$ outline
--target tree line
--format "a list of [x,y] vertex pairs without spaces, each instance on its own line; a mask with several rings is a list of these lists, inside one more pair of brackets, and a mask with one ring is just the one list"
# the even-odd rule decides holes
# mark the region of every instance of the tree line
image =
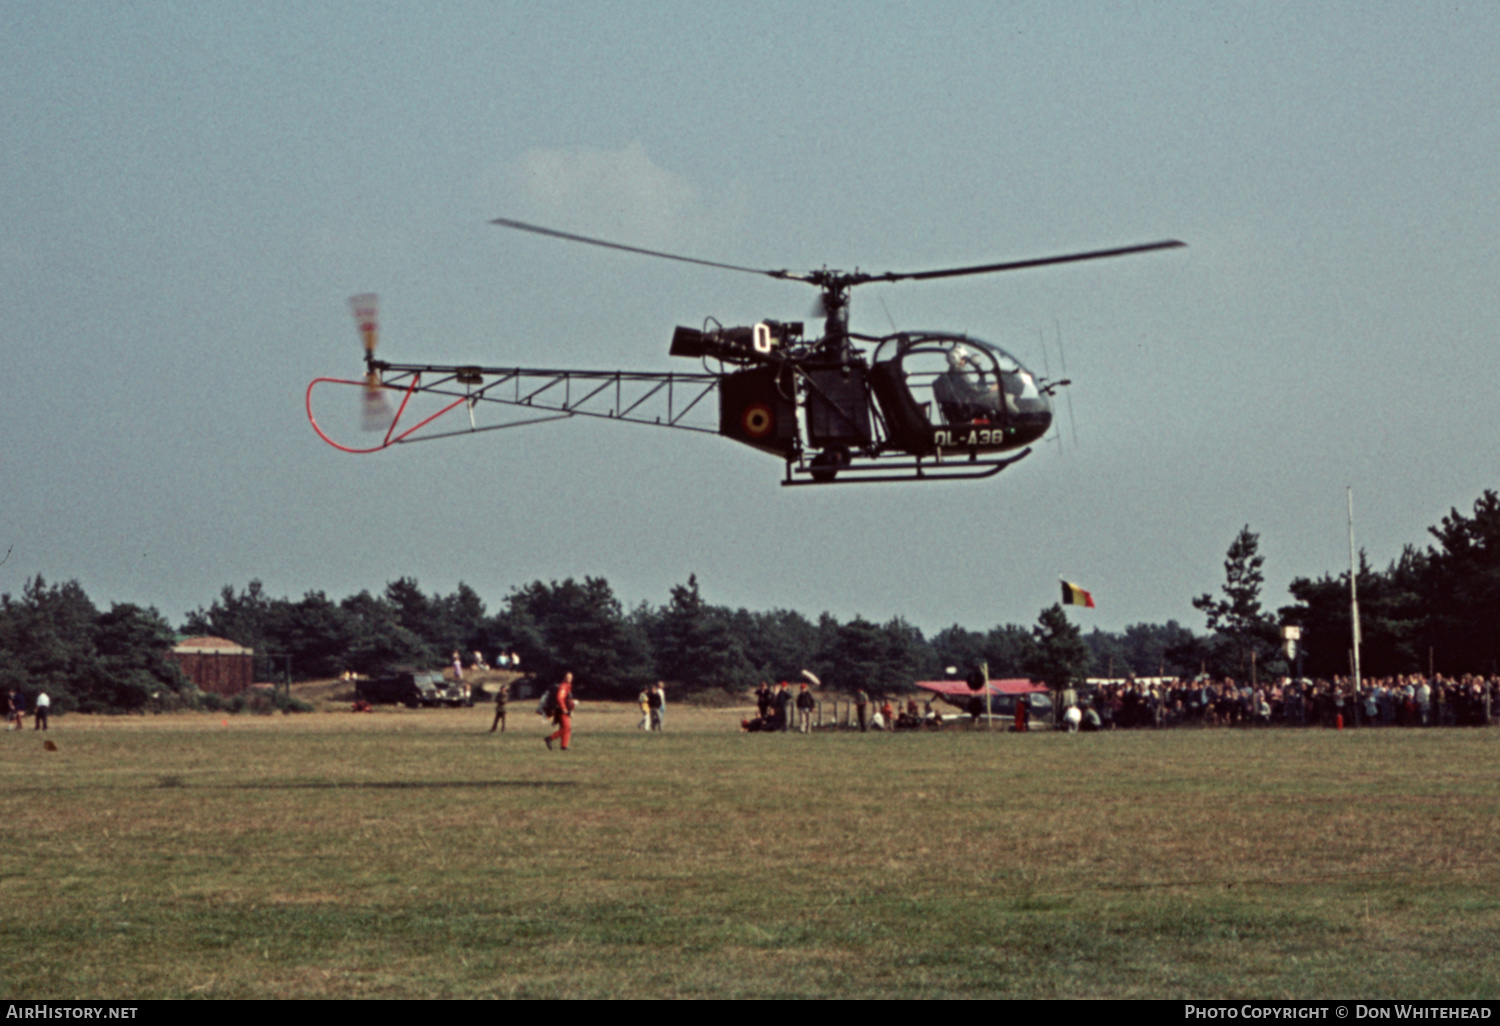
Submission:
[[[625,608],[602,577],[532,583],[514,588],[495,612],[463,582],[450,594],[427,593],[409,576],[336,601],[315,590],[298,599],[272,597],[254,579],[241,589],[225,586],[215,601],[188,614],[179,631],[223,637],[257,652],[257,679],[308,679],[445,665],[453,652],[519,652],[523,669],[550,680],[570,669],[595,695],[632,696],[645,684],[664,678],[683,691],[739,691],[762,680],[794,679],[805,669],[836,690],[889,693],[986,663],[991,677],[1030,677],[1055,686],[1085,676],[1277,675],[1293,669],[1279,641],[1282,624],[1301,626],[1306,675],[1329,677],[1347,672],[1350,630],[1347,574],[1295,579],[1289,589],[1295,601],[1274,615],[1261,607],[1263,558],[1257,535],[1246,526],[1228,548],[1222,592],[1192,600],[1206,618],[1206,634],[1171,621],[1082,634],[1057,605],[1043,610],[1035,626],[1001,624],[982,631],[955,624],[928,637],[899,615],[881,624],[858,616],[844,623],[825,612],[814,621],[797,611],[733,609],[706,601],[695,576],[672,588],[667,603]],[[1372,569],[1362,556],[1358,576],[1365,671],[1372,675],[1424,672],[1430,663],[1438,673],[1496,672],[1500,648],[1500,495],[1486,490],[1469,517],[1454,510],[1430,531],[1436,543],[1422,550],[1410,545],[1384,572]],[[49,692],[59,710],[141,709],[157,694],[189,689],[165,655],[178,633],[156,610],[118,603],[100,612],[76,581],[49,585],[38,575],[18,596],[0,595],[0,688]]]
[[[1361,672],[1366,676],[1500,674],[1500,494],[1486,489],[1468,516],[1455,508],[1427,532],[1435,543],[1422,547],[1410,544],[1383,570],[1374,569],[1361,549],[1354,583],[1359,605]],[[1223,675],[1242,674],[1253,658],[1270,673],[1286,673],[1294,665],[1281,648],[1280,626],[1301,627],[1302,675],[1327,680],[1352,673],[1353,628],[1349,572],[1294,578],[1288,589],[1294,601],[1272,616],[1259,608],[1260,568],[1258,537],[1245,527],[1229,550],[1222,597],[1202,596],[1193,603],[1207,614],[1208,635],[1196,638],[1180,655],[1191,658],[1196,648],[1199,659]]]
[[157,611],[119,602],[101,613],[76,581],[50,585],[39,575],[26,584],[19,598],[0,596],[0,690],[15,690],[27,698],[44,689],[51,697],[54,711],[80,710],[102,712],[142,708],[154,694],[166,690],[177,694],[184,686],[179,673],[164,657],[175,642],[175,631]]

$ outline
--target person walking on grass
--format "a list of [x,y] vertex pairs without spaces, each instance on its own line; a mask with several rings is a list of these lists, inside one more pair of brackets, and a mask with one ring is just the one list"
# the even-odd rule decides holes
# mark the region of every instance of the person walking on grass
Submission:
[[495,732],[497,725],[501,733],[505,732],[509,691],[509,683],[503,681],[497,685],[495,701],[495,717],[489,732]]
[[664,682],[658,681],[655,687],[649,690],[647,697],[650,721],[650,730],[654,732],[662,732],[665,708],[665,693]]
[[552,750],[554,740],[559,741],[561,750],[566,751],[570,749],[571,735],[571,715],[577,704],[572,696],[573,682],[573,674],[568,672],[554,690],[551,716],[558,729],[544,739],[547,749]]

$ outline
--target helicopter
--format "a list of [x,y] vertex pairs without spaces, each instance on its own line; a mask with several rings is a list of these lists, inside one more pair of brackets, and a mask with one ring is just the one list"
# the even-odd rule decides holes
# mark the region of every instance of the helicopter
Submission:
[[[319,377],[307,386],[307,416],[318,437],[345,453],[373,453],[401,444],[585,416],[717,434],[780,458],[785,464],[784,486],[987,478],[1026,457],[1052,424],[1052,398],[1070,381],[1040,379],[1002,348],[969,335],[942,331],[900,331],[875,337],[849,330],[850,294],[856,286],[987,274],[1118,257],[1185,246],[1178,239],[1032,259],[906,273],[764,270],[638,247],[503,218],[490,222],[504,228],[623,252],[808,284],[818,290],[817,314],[824,319],[821,337],[808,338],[804,322],[765,319],[749,326],[726,327],[710,317],[698,328],[677,326],[668,354],[700,362],[695,372],[591,371],[389,362],[375,357],[378,333],[376,297],[366,294],[350,299],[365,346],[365,376],[358,380]],[[320,385],[358,386],[364,392],[364,427],[384,434],[377,444],[360,447],[334,441],[313,416],[313,391]],[[441,418],[463,409],[457,426]],[[435,413],[419,408],[423,400],[437,402]],[[708,398],[717,392],[717,418]]]

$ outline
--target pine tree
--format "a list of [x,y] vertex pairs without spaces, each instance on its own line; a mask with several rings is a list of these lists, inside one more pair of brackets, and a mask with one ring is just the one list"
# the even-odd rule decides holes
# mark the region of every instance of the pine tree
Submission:
[[715,688],[730,690],[753,683],[753,669],[746,657],[742,641],[731,629],[728,610],[708,605],[702,598],[695,575],[690,575],[687,584],[673,587],[670,602],[655,619],[650,634],[658,673],[688,690]]
[[1026,660],[1027,671],[1033,678],[1046,684],[1053,695],[1054,710],[1060,714],[1060,696],[1063,689],[1085,680],[1090,658],[1089,648],[1082,638],[1079,628],[1068,619],[1059,603],[1041,611],[1037,625],[1032,631],[1034,645]]
[[1224,598],[1216,599],[1209,593],[1193,599],[1193,606],[1207,615],[1207,627],[1222,639],[1231,654],[1231,665],[1240,673],[1249,674],[1252,652],[1261,658],[1275,649],[1277,631],[1274,619],[1260,608],[1260,594],[1265,580],[1261,570],[1265,558],[1258,553],[1258,537],[1246,524],[1230,546],[1225,563],[1226,581],[1222,588]]
[[515,590],[506,600],[507,611],[496,619],[499,626],[513,641],[526,669],[550,685],[565,672],[574,672],[581,693],[596,697],[630,697],[654,678],[646,640],[633,621],[628,620],[605,579],[586,577],[581,584],[571,578],[549,584],[538,581]]
[[1494,673],[1500,664],[1500,495],[1488,489],[1474,504],[1472,518],[1452,509],[1439,526],[1428,529],[1442,547],[1429,550],[1423,592],[1429,614],[1429,630],[1440,673]]

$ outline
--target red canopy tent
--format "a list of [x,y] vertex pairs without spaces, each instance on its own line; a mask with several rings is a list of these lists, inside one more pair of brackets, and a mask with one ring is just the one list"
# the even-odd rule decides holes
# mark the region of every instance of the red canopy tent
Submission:
[[[919,681],[914,683],[917,687],[933,692],[955,704],[963,705],[967,703],[970,697],[977,694],[982,698],[986,691],[972,691],[966,682],[959,680],[944,680],[942,681]],[[989,694],[996,697],[1032,694],[1047,694],[1047,686],[1034,683],[1026,678],[1011,679],[989,680],[987,689]]]

